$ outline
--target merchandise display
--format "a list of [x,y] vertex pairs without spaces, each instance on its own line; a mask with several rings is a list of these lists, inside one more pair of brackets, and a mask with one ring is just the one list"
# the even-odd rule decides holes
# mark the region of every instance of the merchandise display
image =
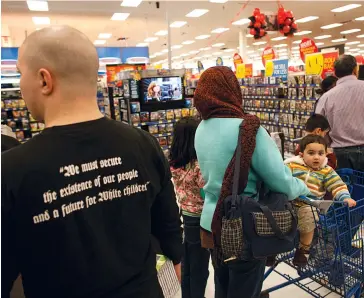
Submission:
[[33,136],[37,134],[44,129],[44,124],[37,121],[31,116],[22,97],[19,86],[18,80],[14,80],[14,83],[1,84],[1,123],[6,125],[10,127],[13,131],[20,142],[24,142],[28,140]]
[[283,83],[279,77],[260,78],[252,78],[242,81],[242,87],[243,107],[245,111],[255,115],[260,119],[263,126],[270,132],[283,132],[285,137],[285,152],[294,154],[296,141],[303,137],[303,133],[307,120],[314,111],[315,104],[319,96],[318,92],[321,80],[319,76],[310,76],[299,75],[295,76],[288,76],[288,83]]

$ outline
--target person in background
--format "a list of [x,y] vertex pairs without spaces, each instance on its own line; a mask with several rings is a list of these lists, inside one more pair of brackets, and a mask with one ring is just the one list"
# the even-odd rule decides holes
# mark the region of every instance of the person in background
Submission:
[[[292,172],[293,176],[298,178],[305,182],[309,188],[311,193],[308,197],[315,200],[320,200],[325,196],[327,192],[331,194],[333,200],[345,202],[350,207],[356,206],[356,202],[352,199],[347,187],[335,170],[327,164],[326,152],[327,150],[327,143],[323,137],[319,135],[311,134],[302,139],[300,143],[300,155],[284,160],[288,167]],[[306,256],[309,252],[314,235],[315,225],[315,220],[311,206],[299,200],[295,200],[294,205],[297,211],[298,219],[298,229],[300,232],[300,241],[299,246],[295,253],[293,260],[293,264],[297,266],[305,266],[308,260]]]
[[176,273],[180,277],[180,262],[182,255],[182,243],[181,224],[169,165],[156,139],[146,132],[104,117],[99,110],[96,98],[99,61],[96,49],[91,41],[81,32],[68,26],[51,26],[31,33],[19,49],[17,67],[20,73],[20,88],[28,109],[36,120],[44,122],[46,127],[42,133],[24,144],[2,154],[1,198],[2,202],[2,252],[1,297],[7,298],[17,276],[21,274],[26,298],[74,298],[78,297],[99,298],[163,298],[163,293],[158,281],[155,252],[152,246],[152,236],[156,237],[165,256],[173,261]]
[[322,80],[322,81],[320,85],[321,88],[315,92],[320,95],[320,97],[315,103],[314,111],[315,110],[316,110],[317,105],[322,95],[324,94],[336,86],[336,85],[338,78],[334,76],[329,76]]
[[[214,252],[214,243],[211,231],[217,237],[221,237],[218,231],[221,226],[220,218],[214,216],[215,208],[220,208],[222,200],[232,193],[233,162],[239,134],[242,134],[241,183],[240,192],[252,197],[257,193],[257,183],[263,181],[266,187],[273,191],[286,194],[291,201],[299,196],[309,194],[309,191],[303,181],[293,177],[290,171],[284,164],[279,150],[264,128],[260,127],[260,121],[256,116],[245,114],[241,107],[241,89],[234,73],[228,67],[217,66],[205,70],[201,76],[194,97],[195,105],[203,120],[196,131],[195,144],[198,160],[205,183],[204,187],[205,201],[201,217],[201,234],[203,247],[212,249],[213,263],[215,270],[215,298],[246,298],[259,297],[263,282],[266,260],[254,259],[252,256],[244,260],[221,261]],[[238,128],[243,122],[243,130]]]
[[10,127],[6,125],[1,125],[1,152],[3,152],[15,147],[21,144],[16,138],[16,136]]
[[[305,130],[305,135],[318,135],[322,137],[327,138],[326,137],[330,131],[330,125],[328,121],[325,116],[317,114],[312,114],[306,123]],[[328,165],[334,169],[336,169],[337,165],[337,161],[335,153],[333,152],[331,148],[328,148],[327,151]],[[296,148],[295,155],[299,155],[300,151],[300,145],[298,144]]]
[[337,158],[339,168],[350,168],[360,171],[364,171],[364,131],[363,127],[364,103],[364,81],[357,80],[357,63],[355,57],[348,55],[342,55],[334,63],[335,74],[338,79],[336,87],[323,94],[318,103],[316,109],[316,113],[324,115],[328,120],[331,127],[330,136],[332,140],[332,146]]
[[201,247],[200,234],[200,218],[203,207],[203,200],[201,197],[201,193],[204,183],[197,160],[194,143],[195,135],[199,122],[194,117],[187,117],[177,121],[174,131],[170,154],[170,160],[172,175],[183,218],[184,228],[184,255],[182,259],[182,298],[203,298],[209,274],[209,264],[210,254],[208,250]]

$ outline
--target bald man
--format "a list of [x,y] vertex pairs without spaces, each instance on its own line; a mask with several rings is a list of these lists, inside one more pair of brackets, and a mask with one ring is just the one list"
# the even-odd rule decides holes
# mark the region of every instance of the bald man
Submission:
[[158,239],[163,253],[173,261],[178,275],[182,248],[179,216],[169,166],[156,140],[146,132],[105,118],[99,111],[96,100],[98,64],[98,57],[95,47],[85,35],[71,27],[51,27],[35,32],[29,36],[19,50],[18,70],[21,74],[20,87],[28,108],[36,119],[45,123],[46,129],[25,144],[2,154],[2,298],[8,297],[14,280],[21,274],[26,298],[122,298],[146,298],[163,297],[158,281],[155,267],[156,257],[151,244],[152,234]]

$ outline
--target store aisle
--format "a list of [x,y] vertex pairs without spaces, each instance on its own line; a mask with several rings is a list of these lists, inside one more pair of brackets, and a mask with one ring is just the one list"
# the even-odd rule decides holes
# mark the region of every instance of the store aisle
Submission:
[[[279,290],[270,294],[270,298],[292,297],[299,298],[307,298],[312,297],[311,295],[297,287],[293,285]],[[265,282],[263,288],[265,289],[276,285],[281,283],[285,281],[285,279],[273,272]],[[210,276],[207,287],[206,292],[206,298],[214,298],[214,288],[213,273],[213,269],[210,265]],[[279,272],[283,273],[288,274],[293,277],[297,277],[297,274],[294,269],[284,264],[278,266]],[[322,295],[325,295],[329,293],[328,289],[322,288],[317,291]],[[313,283],[309,285],[312,289],[316,289],[320,287],[317,283]],[[325,297],[329,298],[339,298],[340,296],[336,294],[331,294]],[[181,293],[179,293],[173,298],[181,298]]]

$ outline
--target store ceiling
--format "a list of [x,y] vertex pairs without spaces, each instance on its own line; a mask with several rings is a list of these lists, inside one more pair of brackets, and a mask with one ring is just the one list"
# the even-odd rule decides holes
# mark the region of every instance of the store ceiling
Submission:
[[[263,13],[277,13],[277,1],[251,1],[238,17],[235,17],[246,1],[234,1],[230,0],[224,4],[205,1],[161,1],[158,9],[155,1],[143,1],[137,8],[125,7],[120,7],[121,1],[48,1],[49,7],[49,12],[41,12],[29,11],[26,1],[16,1],[2,0],[2,36],[10,34],[13,46],[19,46],[27,35],[39,28],[44,27],[33,24],[32,17],[49,17],[52,25],[68,24],[86,33],[92,41],[97,40],[100,33],[111,33],[112,37],[106,40],[105,46],[134,46],[139,43],[143,43],[146,38],[158,37],[158,40],[149,43],[151,55],[167,49],[167,36],[155,36],[156,31],[167,30],[167,14],[171,22],[178,21],[187,21],[186,25],[180,28],[171,28],[171,37],[172,45],[179,45],[188,40],[194,40],[193,44],[185,45],[181,48],[172,50],[172,57],[186,55],[175,59],[190,59],[197,56],[232,56],[237,49],[239,37],[239,30],[245,29],[248,25],[236,26],[230,24],[232,20],[246,18],[251,15],[254,8],[259,7]],[[309,16],[319,16],[317,20],[299,24],[299,29],[313,31],[306,36],[313,37],[324,35],[331,35],[330,38],[315,41],[325,43],[321,46],[330,46],[344,42],[332,43],[332,40],[338,39],[344,36],[340,32],[351,29],[361,29],[361,31],[349,34],[345,34],[347,39],[346,43],[360,41],[360,45],[364,45],[364,21],[357,21],[353,19],[364,16],[364,1],[281,1],[286,9],[292,10],[297,19]],[[254,38],[248,38],[248,55],[257,55],[265,45],[254,45]],[[331,12],[332,9],[353,3],[362,4],[362,7],[338,13]],[[189,18],[185,16],[194,9],[209,9],[208,13],[198,18]],[[221,48],[231,49],[229,53],[214,47],[195,54],[189,52],[199,50],[216,43],[225,43]],[[125,21],[112,21],[111,17],[115,12],[131,14]],[[286,40],[270,41],[273,46],[302,39],[305,35]],[[333,29],[323,30],[321,26],[328,25],[334,23],[344,23],[344,25]],[[217,28],[230,28],[217,39],[218,34],[210,32]],[[362,51],[364,48],[356,45],[346,45],[355,51]],[[153,59],[153,61],[167,59],[167,52]],[[211,35],[210,39],[196,40],[197,35]],[[270,39],[280,35],[275,33],[268,35]],[[121,37],[127,37],[127,41],[116,41]],[[297,43],[291,46],[296,47]]]

